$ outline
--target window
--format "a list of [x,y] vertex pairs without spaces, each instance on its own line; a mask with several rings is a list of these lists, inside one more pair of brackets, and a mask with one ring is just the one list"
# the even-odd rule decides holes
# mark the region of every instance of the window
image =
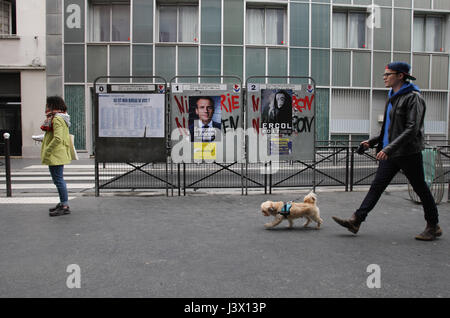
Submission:
[[443,51],[443,36],[442,38],[443,30],[444,20],[442,16],[423,15],[419,15],[414,17],[414,30],[413,47],[414,51],[423,52],[439,52]]
[[0,0],[0,35],[8,35],[13,34],[12,29],[12,5],[10,1],[8,1]]
[[119,4],[110,4],[106,5],[102,4],[97,4],[92,1],[89,9],[90,39],[91,42],[111,42],[115,41],[122,42],[130,42],[130,7],[129,3]]
[[169,42],[178,43],[182,42],[187,43],[198,43],[198,5],[160,5],[158,10],[159,14],[159,42]]
[[360,12],[333,12],[333,47],[338,48],[368,48],[367,42],[368,34],[368,29],[366,25],[366,13]]
[[246,32],[247,44],[268,45],[282,45],[286,44],[285,38],[286,30],[286,9],[282,8],[257,8],[249,7],[246,12],[247,20],[247,28]]

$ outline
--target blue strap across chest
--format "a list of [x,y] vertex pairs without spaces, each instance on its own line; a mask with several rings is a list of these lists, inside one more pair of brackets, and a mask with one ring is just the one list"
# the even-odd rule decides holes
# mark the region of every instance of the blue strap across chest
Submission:
[[290,210],[292,206],[292,204],[290,203],[284,203],[284,204],[280,212],[278,213],[287,218],[290,214]]

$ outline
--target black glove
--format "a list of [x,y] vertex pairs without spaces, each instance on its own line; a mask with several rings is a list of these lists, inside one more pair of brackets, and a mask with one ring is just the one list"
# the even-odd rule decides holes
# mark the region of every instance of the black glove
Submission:
[[365,152],[366,148],[365,148],[364,144],[361,143],[356,151],[357,153],[361,155]]

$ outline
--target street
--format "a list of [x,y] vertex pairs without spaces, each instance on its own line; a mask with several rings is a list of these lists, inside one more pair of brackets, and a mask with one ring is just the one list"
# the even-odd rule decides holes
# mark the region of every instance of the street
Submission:
[[[70,200],[71,214],[53,218],[48,217],[49,204],[0,204],[0,297],[281,297],[449,297],[450,273],[449,242],[447,238],[450,229],[449,202],[438,205],[443,236],[434,242],[415,241],[413,237],[425,228],[422,207],[411,202],[406,191],[389,191],[384,195],[356,236],[332,222],[331,216],[349,217],[364,197],[365,192],[322,191],[318,190],[318,203],[324,223],[320,230],[302,227],[303,220],[294,220],[294,228],[289,230],[285,221],[273,230],[264,229],[263,224],[270,220],[260,213],[259,205],[267,199],[285,201],[304,196],[305,192],[242,195],[200,192],[183,197],[147,196],[107,195],[96,198],[90,194],[78,195]],[[378,288],[371,284],[374,266],[378,266]],[[75,272],[79,286],[71,284]]]

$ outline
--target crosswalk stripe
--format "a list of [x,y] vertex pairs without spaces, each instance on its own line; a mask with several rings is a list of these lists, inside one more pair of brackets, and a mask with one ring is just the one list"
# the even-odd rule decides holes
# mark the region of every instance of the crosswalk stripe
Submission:
[[[59,203],[59,199],[56,195],[52,197],[11,197],[3,198],[5,197],[0,197],[0,204],[55,204]],[[72,197],[68,196],[69,201],[75,198],[76,197]]]
[[[38,175],[45,176],[49,176],[50,174],[48,170],[44,171],[27,171],[29,172],[14,171],[10,174],[13,176],[40,176]],[[86,176],[94,175],[94,171],[70,171],[64,174],[67,175],[88,175]],[[5,173],[1,171],[0,176],[5,177]]]
[[[42,184],[11,184],[12,190],[35,189],[55,189],[55,185],[52,183],[44,184],[46,183]],[[67,184],[67,188],[70,190],[71,189],[80,189],[91,188],[95,187],[95,183],[70,183],[72,184]]]
[[[52,181],[52,177],[34,177],[36,176],[28,177],[18,177],[12,176],[11,178],[12,182],[19,181]],[[95,181],[95,177],[93,176],[77,177],[79,176],[70,177],[72,176],[64,176],[64,180],[69,181]],[[0,177],[0,181],[5,181],[5,177]]]
[[[74,165],[68,164],[70,165],[64,165],[64,169],[85,169],[90,170],[88,169],[94,170],[95,166],[96,165]],[[24,169],[44,169],[48,171],[48,166],[44,165],[33,165],[22,168]],[[102,165],[99,165],[99,168],[102,168]]]
[[[120,170],[134,170],[133,166],[126,165],[123,163],[117,163],[119,164],[111,163],[106,163],[104,168],[102,163],[98,164],[99,170],[105,170],[109,169],[113,166],[118,165],[123,165]],[[74,169],[85,170],[89,171],[90,170],[94,171],[95,169],[95,165],[73,165],[69,164],[71,165],[64,165],[64,169]],[[43,170],[48,171],[48,166],[44,165],[33,165],[22,168],[25,170]],[[153,165],[152,168],[158,170],[165,169],[165,165],[163,164],[159,164],[161,165]]]

